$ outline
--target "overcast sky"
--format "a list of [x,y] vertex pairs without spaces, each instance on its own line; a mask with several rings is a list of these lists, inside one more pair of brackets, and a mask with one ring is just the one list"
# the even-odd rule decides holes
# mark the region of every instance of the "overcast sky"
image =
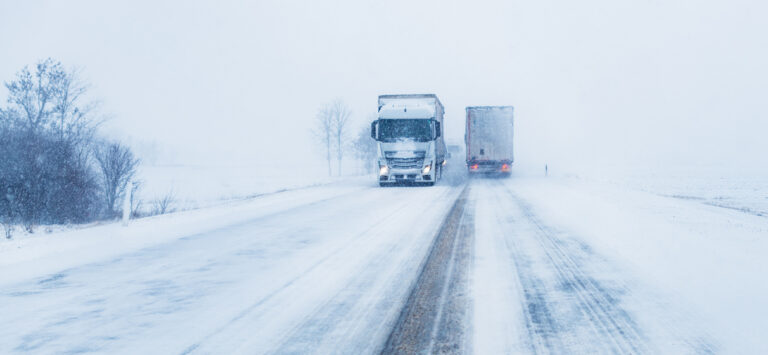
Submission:
[[768,97],[768,7],[764,1],[616,0],[562,1],[244,1],[27,1],[0,2],[0,80],[7,81],[23,66],[49,56],[82,69],[83,76],[93,85],[92,94],[103,101],[103,110],[113,117],[104,130],[138,140],[155,141],[176,151],[187,161],[265,162],[282,156],[299,162],[302,157],[323,158],[312,154],[313,144],[309,129],[318,107],[338,97],[352,106],[357,126],[367,125],[380,93],[437,93],[446,108],[446,137],[461,142],[465,105],[515,105],[517,160],[523,164],[597,165],[711,164],[734,163],[741,166],[768,165],[768,120],[765,102]]

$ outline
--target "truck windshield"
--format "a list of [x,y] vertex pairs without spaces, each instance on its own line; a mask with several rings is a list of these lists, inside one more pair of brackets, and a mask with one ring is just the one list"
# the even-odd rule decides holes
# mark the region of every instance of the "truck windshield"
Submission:
[[411,140],[419,142],[426,142],[432,140],[432,129],[431,120],[427,119],[379,119],[379,140],[385,142],[393,142],[401,140]]

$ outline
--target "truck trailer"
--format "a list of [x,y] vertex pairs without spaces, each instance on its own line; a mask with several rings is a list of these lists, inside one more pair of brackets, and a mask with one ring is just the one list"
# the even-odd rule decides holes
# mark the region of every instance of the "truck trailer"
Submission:
[[380,186],[408,183],[432,185],[441,177],[443,165],[445,164],[446,147],[443,136],[444,108],[437,96],[433,94],[405,94],[401,95],[379,95],[378,100],[378,112],[377,119],[371,123],[371,135],[377,142],[378,179]]
[[465,136],[466,150],[466,162],[469,175],[495,173],[509,176],[514,159],[513,154],[513,106],[472,106],[466,108],[466,132]]

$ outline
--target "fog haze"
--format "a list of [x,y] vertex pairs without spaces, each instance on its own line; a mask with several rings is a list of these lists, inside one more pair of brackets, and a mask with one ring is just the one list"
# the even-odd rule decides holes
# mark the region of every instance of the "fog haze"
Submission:
[[299,162],[303,157],[322,159],[309,131],[318,108],[338,97],[351,106],[357,127],[367,125],[380,93],[436,93],[446,107],[446,137],[461,142],[464,132],[464,107],[471,105],[512,105],[516,107],[516,158],[522,166],[554,165],[569,168],[610,165],[651,167],[686,164],[725,165],[744,169],[768,165],[764,100],[768,93],[768,25],[765,21],[768,5],[758,1],[538,1],[534,2],[504,1],[349,1],[321,2],[268,1],[170,2],[33,1],[0,3],[0,31],[3,35],[0,78],[8,82],[19,69],[48,56],[82,69],[82,76],[93,85],[91,95],[103,101],[102,111],[112,117],[103,128],[113,134],[157,143],[184,163],[263,163],[285,158]]

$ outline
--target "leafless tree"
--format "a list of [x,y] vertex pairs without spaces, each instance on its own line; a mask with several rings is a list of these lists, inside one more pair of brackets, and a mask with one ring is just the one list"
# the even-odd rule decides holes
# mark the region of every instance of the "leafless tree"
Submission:
[[326,106],[321,108],[316,115],[316,123],[313,132],[315,136],[320,142],[325,149],[326,159],[328,166],[328,175],[332,176],[331,163],[332,135],[333,135],[333,114],[330,106]]
[[124,191],[129,181],[131,181],[135,175],[140,161],[134,157],[129,147],[115,142],[112,143],[104,143],[97,145],[94,152],[94,156],[97,161],[101,172],[106,209],[107,213],[111,216],[116,215],[115,204],[123,197]]
[[96,127],[100,122],[95,116],[96,102],[83,102],[89,86],[80,79],[79,71],[75,69],[66,70],[60,62],[48,58],[37,63],[33,72],[27,66],[18,72],[15,80],[4,84],[9,91],[8,101],[19,110],[8,110],[17,114],[28,130],[35,133],[45,129],[55,133],[58,139],[65,140],[78,146],[83,146],[88,144],[79,144],[92,138]]
[[330,105],[332,126],[334,139],[336,143],[336,148],[338,175],[341,176],[342,172],[342,162],[343,154],[347,146],[348,126],[351,114],[350,108],[340,99],[335,99]]
[[8,102],[15,105],[20,109],[20,115],[28,131],[35,132],[50,124],[56,99],[59,94],[62,80],[68,75],[61,64],[49,58],[38,63],[33,73],[26,66],[18,73],[15,80],[4,84],[9,91]]
[[168,213],[172,212],[172,207],[176,200],[175,194],[173,190],[170,190],[168,193],[161,197],[155,199],[153,203],[153,214],[155,215]]
[[36,224],[81,222],[89,220],[96,215],[98,189],[92,161],[88,158],[97,122],[94,118],[93,104],[85,103],[86,85],[79,81],[75,70],[67,71],[60,62],[49,58],[41,61],[31,68],[23,67],[11,81],[3,83],[8,90],[7,107],[0,109],[0,187],[0,211],[11,223],[20,224],[31,231]]
[[93,139],[97,128],[102,122],[102,118],[97,118],[95,112],[98,105],[95,101],[82,102],[89,86],[81,80],[78,70],[73,69],[60,79],[54,106],[51,127],[52,131],[56,133],[61,140],[70,142],[73,146],[82,147],[77,153],[84,161],[90,152],[89,147]]
[[328,166],[328,175],[332,176],[332,151],[336,152],[338,175],[340,176],[342,172],[342,161],[345,150],[348,148],[348,125],[351,115],[351,110],[341,99],[337,99],[321,108],[316,116],[316,123],[313,132],[316,137],[321,143],[325,149],[326,159]]

